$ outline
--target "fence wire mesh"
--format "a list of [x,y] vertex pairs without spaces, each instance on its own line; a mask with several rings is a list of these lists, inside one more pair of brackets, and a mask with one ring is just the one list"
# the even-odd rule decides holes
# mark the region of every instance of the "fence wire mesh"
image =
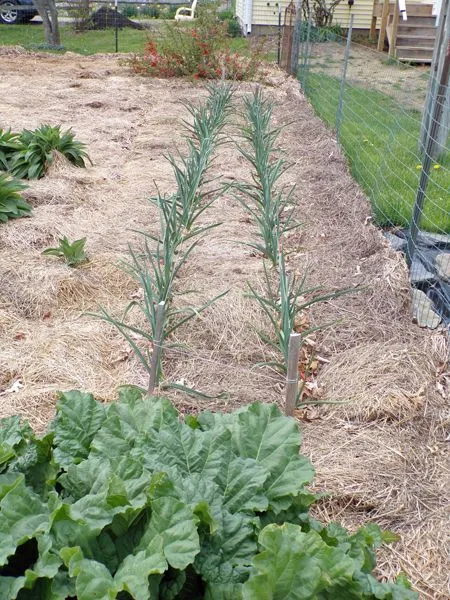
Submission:
[[[423,327],[436,328],[442,323],[448,328],[450,324],[450,92],[448,77],[448,47],[445,43],[440,68],[430,69],[430,65],[411,65],[350,40],[346,57],[346,38],[333,34],[326,34],[302,21],[300,29],[300,54],[297,74],[303,89],[317,114],[335,131],[352,173],[370,199],[374,222],[384,230],[384,234],[395,249],[404,252],[409,265],[412,290],[412,307],[415,320]],[[448,25],[444,40],[448,40]]]
[[[161,2],[121,0],[116,3],[114,0],[67,0],[56,3],[61,39],[61,50],[72,51],[83,54],[95,52],[142,52],[143,47],[149,36],[157,35],[163,31],[166,20],[173,20],[177,9],[183,6],[190,6],[190,2],[179,0],[165,0]],[[0,41],[2,45],[19,45],[29,50],[47,49],[42,21],[29,0],[1,0],[0,5]]]

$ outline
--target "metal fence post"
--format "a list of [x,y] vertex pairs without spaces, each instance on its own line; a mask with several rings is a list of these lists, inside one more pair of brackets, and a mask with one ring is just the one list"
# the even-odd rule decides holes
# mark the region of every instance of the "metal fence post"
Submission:
[[278,7],[278,39],[277,58],[277,62],[278,66],[280,66],[281,60],[281,40],[282,30],[281,21],[282,17],[281,4],[279,4]]
[[349,27],[348,29],[346,46],[344,56],[344,60],[341,79],[340,85],[338,106],[336,116],[336,135],[338,143],[339,143],[341,125],[342,121],[343,104],[344,98],[345,84],[347,71],[350,52],[352,36],[352,30],[353,26],[354,14],[352,14],[350,18]]
[[423,112],[421,127],[421,134],[419,144],[419,149],[420,153],[424,153],[426,148],[428,133],[430,126],[431,116],[436,95],[437,83],[441,75],[440,71],[442,64],[442,55],[445,50],[444,41],[446,37],[446,30],[450,27],[448,16],[448,2],[444,2],[441,7],[439,18],[439,25],[434,47],[429,79],[427,94]]
[[115,0],[115,5],[114,3],[115,9],[115,52],[118,53],[118,0]]
[[423,159],[420,177],[410,227],[407,245],[407,260],[410,265],[414,255],[417,238],[429,179],[429,175],[440,127],[441,127],[442,116],[446,104],[450,67],[450,28],[448,28],[448,38],[446,41],[446,52],[442,67],[440,70],[441,75],[438,83],[437,92],[434,99],[434,106],[431,107],[431,122],[428,130],[425,151]]

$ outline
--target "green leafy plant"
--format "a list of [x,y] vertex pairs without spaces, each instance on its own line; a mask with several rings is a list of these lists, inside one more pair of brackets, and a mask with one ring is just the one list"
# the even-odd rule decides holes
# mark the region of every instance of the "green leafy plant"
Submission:
[[[174,172],[177,186],[177,191],[170,201],[176,203],[180,222],[189,232],[194,223],[215,199],[215,191],[202,189],[205,184],[209,182],[206,177],[216,147],[222,142],[221,135],[230,111],[233,91],[229,84],[223,84],[206,86],[209,94],[205,103],[199,107],[187,102],[183,105],[191,115],[192,123],[184,122],[187,132],[188,153],[186,158],[181,157],[177,160],[172,154],[167,156]],[[157,197],[156,203],[160,204],[161,197]]]
[[84,144],[76,140],[71,130],[62,133],[60,126],[42,125],[34,131],[25,130],[17,137],[20,148],[14,154],[10,162],[10,169],[13,175],[20,178],[32,179],[41,178],[54,160],[55,152],[62,154],[74,165],[80,167],[85,167],[85,160],[89,160]]
[[[319,286],[307,288],[307,274],[299,275],[287,272],[284,256],[280,253],[278,261],[278,269],[273,276],[264,263],[264,292],[259,293],[254,287],[249,284],[250,296],[256,300],[270,321],[274,337],[272,338],[261,331],[257,331],[260,338],[283,356],[283,362],[273,361],[269,363],[260,363],[274,366],[284,373],[287,369],[289,342],[290,334],[298,329],[298,323],[302,314],[312,305],[335,299],[343,295],[357,291],[360,288],[349,288],[324,293],[323,287]],[[332,323],[325,323],[299,330],[303,340],[309,335],[316,331],[329,327]]]
[[237,197],[246,210],[258,225],[260,242],[246,244],[259,252],[269,259],[273,265],[277,265],[280,252],[281,239],[284,234],[299,227],[300,223],[293,219],[294,207],[291,203],[294,187],[285,194],[283,189],[277,191],[276,184],[287,168],[287,164],[282,157],[275,158],[278,152],[276,144],[281,128],[271,129],[272,104],[264,98],[259,87],[252,96],[244,99],[247,124],[242,131],[249,148],[239,147],[240,152],[249,162],[253,169],[253,183],[243,184],[237,184],[233,186],[241,193]]
[[4,130],[0,129],[0,171],[8,171],[10,168],[11,162],[14,155],[17,151],[21,149],[21,145],[19,141],[19,135],[8,130]]
[[[204,226],[197,225],[198,219],[217,197],[217,190],[205,192],[203,186],[210,182],[206,177],[214,150],[221,140],[220,136],[230,108],[232,89],[226,84],[208,87],[209,96],[201,106],[185,105],[192,118],[192,124],[185,123],[188,134],[188,156],[177,160],[170,154],[168,158],[173,169],[177,186],[176,192],[166,197],[160,194],[150,200],[160,211],[161,232],[157,235],[142,231],[143,245],[141,252],[129,247],[130,260],[123,267],[135,278],[143,292],[143,301],[134,300],[126,308],[121,318],[115,318],[103,309],[100,316],[115,327],[127,339],[151,380],[152,358],[157,332],[157,306],[164,301],[165,308],[162,329],[158,344],[163,345],[168,337],[180,327],[201,313],[228,292],[222,293],[200,306],[172,307],[176,277],[205,233],[220,224],[215,223]],[[127,318],[132,308],[136,308],[145,316],[146,328],[137,327],[127,322]],[[141,348],[135,338],[136,334],[146,342],[145,348]],[[162,372],[159,365],[155,383],[159,384]],[[174,385],[165,381],[164,386]]]
[[49,248],[43,251],[44,256],[45,255],[55,256],[64,258],[68,266],[73,267],[80,265],[88,260],[87,256],[85,252],[86,237],[70,243],[67,237],[65,236],[59,239],[59,245],[53,248]]
[[93,600],[157,600],[261,600],[268,598],[315,600],[418,600],[402,574],[397,583],[382,583],[374,577],[376,547],[397,537],[370,523],[352,535],[335,522],[324,527],[307,512],[316,497],[306,489],[314,474],[310,461],[299,453],[300,435],[295,420],[283,416],[276,406],[256,403],[229,414],[180,415],[166,399],[145,399],[137,388],[121,388],[118,402],[107,405],[95,400],[90,394],[73,391],[62,394],[56,408],[56,418],[42,437],[35,436],[29,426],[14,415],[0,421],[0,593],[2,600]]
[[8,219],[13,219],[25,216],[29,216],[31,214],[32,208],[21,196],[21,191],[28,187],[6,173],[0,173],[0,223],[8,221]]

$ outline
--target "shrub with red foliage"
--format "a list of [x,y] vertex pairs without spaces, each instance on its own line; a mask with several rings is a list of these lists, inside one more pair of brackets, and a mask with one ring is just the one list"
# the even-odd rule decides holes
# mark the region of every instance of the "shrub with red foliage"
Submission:
[[164,77],[190,76],[196,79],[219,79],[246,80],[255,78],[259,73],[262,61],[261,54],[262,47],[258,47],[246,57],[230,50],[227,46],[228,36],[226,24],[218,22],[214,11],[202,10],[199,14],[194,26],[187,24],[170,23],[166,25],[164,34],[160,40],[151,39],[145,46],[143,55],[137,56],[129,61],[134,72],[157,77]]

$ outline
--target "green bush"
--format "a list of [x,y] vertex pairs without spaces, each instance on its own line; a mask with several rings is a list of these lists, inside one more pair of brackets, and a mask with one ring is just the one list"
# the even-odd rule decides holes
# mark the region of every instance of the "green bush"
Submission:
[[240,37],[242,36],[242,32],[241,27],[237,18],[238,17],[233,17],[233,18],[227,21],[227,27],[228,35],[233,38]]
[[134,4],[127,4],[127,5],[120,7],[120,13],[124,16],[128,18],[132,18],[137,16],[138,13],[137,8]]
[[225,23],[227,28],[228,35],[233,38],[240,37],[242,33],[241,27],[237,18],[234,14],[234,10],[229,9],[218,12],[218,16],[219,20]]
[[39,438],[16,415],[0,421],[0,597],[4,600],[64,600],[70,597],[79,600],[170,600],[262,600],[266,599],[303,600],[416,600],[403,575],[396,583],[381,583],[373,575],[376,547],[397,538],[371,523],[352,534],[334,522],[325,527],[307,513],[315,497],[304,488],[314,476],[310,461],[299,453],[300,435],[295,420],[283,416],[276,406],[256,403],[229,414],[211,413],[181,417],[167,399],[142,397],[141,391],[131,387],[121,389],[118,402],[107,405],[95,400],[90,394],[72,391],[61,395],[54,420],[46,434]]
[[30,215],[32,208],[21,196],[21,191],[27,187],[23,184],[6,173],[0,173],[0,223],[8,221],[8,219],[12,219]]
[[174,19],[178,6],[171,5],[169,6],[163,6],[162,10],[160,12],[160,17],[161,19],[172,20]]
[[218,12],[218,18],[222,21],[227,21],[234,18],[234,14],[233,10],[229,9],[227,9]]
[[160,9],[158,6],[144,5],[141,10],[140,13],[143,17],[154,18],[156,19],[160,17]]
[[89,158],[84,149],[85,145],[75,140],[74,134],[69,130],[62,134],[60,126],[42,125],[34,131],[24,130],[17,138],[19,148],[13,155],[10,161],[10,170],[15,177],[31,179],[41,178],[54,160],[56,151],[64,156],[73,164],[79,167],[85,167],[85,160]]

